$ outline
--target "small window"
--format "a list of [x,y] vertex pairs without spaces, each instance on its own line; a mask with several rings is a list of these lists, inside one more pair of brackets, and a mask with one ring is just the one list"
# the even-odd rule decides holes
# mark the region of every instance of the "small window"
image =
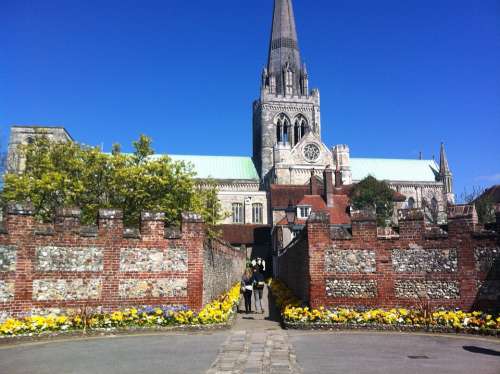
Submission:
[[415,201],[414,198],[410,197],[408,200],[407,205],[408,209],[413,209],[415,205]]
[[232,206],[232,219],[233,223],[235,223],[239,224],[244,223],[244,217],[243,204],[241,203],[233,203]]
[[256,203],[252,204],[252,222],[255,224],[262,224],[263,222],[263,205],[260,203]]
[[297,210],[298,210],[297,213],[299,219],[307,219],[309,216],[311,211],[311,207],[307,206],[299,206]]

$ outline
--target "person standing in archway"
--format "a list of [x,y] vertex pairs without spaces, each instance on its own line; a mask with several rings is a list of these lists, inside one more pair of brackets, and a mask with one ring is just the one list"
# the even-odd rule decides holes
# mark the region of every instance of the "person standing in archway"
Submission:
[[252,272],[249,267],[245,271],[241,281],[241,288],[243,293],[245,304],[245,312],[246,314],[251,313],[252,298],[253,288],[253,279]]
[[265,286],[265,282],[264,275],[260,271],[259,266],[255,266],[253,270],[252,285],[253,283],[253,292],[255,300],[255,311],[259,314],[259,308],[262,315],[264,311],[262,304],[263,291]]

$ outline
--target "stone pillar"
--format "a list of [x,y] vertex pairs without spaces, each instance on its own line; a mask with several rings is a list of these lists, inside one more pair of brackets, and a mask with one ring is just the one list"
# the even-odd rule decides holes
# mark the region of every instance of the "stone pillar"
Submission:
[[182,213],[181,230],[181,240],[188,251],[188,294],[190,299],[191,307],[195,310],[201,310],[203,302],[203,286],[205,282],[204,271],[204,245],[206,237],[205,232],[205,225],[201,215],[194,213]]
[[400,239],[414,240],[418,240],[422,238],[425,231],[425,223],[423,210],[419,209],[399,209],[398,213],[399,231]]
[[[331,243],[330,234],[330,215],[326,212],[313,212],[310,216],[307,222],[307,247],[308,255],[305,257],[309,259],[309,264],[303,264],[303,266],[308,266],[309,279],[301,280],[304,282],[309,282],[308,287],[308,295],[304,295],[304,301],[308,302],[314,308],[325,304],[326,299],[325,286],[325,271],[324,267],[325,249],[329,247]],[[291,250],[299,250],[299,248],[294,248]]]
[[123,223],[123,213],[121,210],[109,209],[100,209],[98,220],[98,235],[106,240],[106,245],[104,250],[103,271],[103,282],[101,296],[101,304],[106,307],[114,306],[121,301],[119,297],[119,279],[118,275],[120,271],[120,253],[124,230]]
[[163,238],[165,235],[165,227],[164,222],[165,218],[165,214],[161,212],[141,212],[141,227],[140,229],[142,237],[150,237]]
[[55,229],[58,231],[71,230],[75,230],[80,226],[81,212],[80,208],[60,208],[56,210],[55,225]]
[[464,205],[450,205],[447,212],[448,218],[448,230],[450,236],[455,235],[459,235],[470,234],[478,223],[478,218],[476,210],[473,204],[470,205],[466,204]]
[[351,214],[352,230],[352,234],[353,238],[368,240],[376,240],[377,236],[377,231],[376,214],[374,209],[354,211]]

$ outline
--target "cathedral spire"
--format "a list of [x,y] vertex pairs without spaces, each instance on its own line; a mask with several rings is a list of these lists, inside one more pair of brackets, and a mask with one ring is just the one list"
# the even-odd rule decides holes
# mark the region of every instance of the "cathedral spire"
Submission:
[[292,0],[275,0],[274,5],[273,19],[271,37],[269,48],[268,69],[269,76],[275,77],[276,83],[276,93],[283,95],[307,95],[302,84],[304,74],[302,66],[299,48],[294,14]]
[[448,203],[454,203],[453,185],[452,174],[448,162],[446,154],[445,149],[444,143],[441,143],[440,152],[440,159],[439,178],[443,183],[445,193],[447,197]]
[[439,171],[442,177],[446,176],[447,175],[451,175],[451,173],[446,155],[444,143],[441,143],[440,152],[440,169]]

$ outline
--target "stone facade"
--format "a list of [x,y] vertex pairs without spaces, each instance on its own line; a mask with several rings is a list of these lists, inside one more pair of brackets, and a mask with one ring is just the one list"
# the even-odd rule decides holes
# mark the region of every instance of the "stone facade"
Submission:
[[474,249],[474,256],[476,264],[476,270],[482,272],[494,272],[500,275],[500,247],[479,247]]
[[4,246],[0,245],[0,272],[12,272],[16,270],[16,247],[14,246]]
[[[218,197],[225,217],[222,223],[225,224],[233,224],[232,207],[234,203],[242,204],[243,208],[243,219],[242,224],[262,224],[266,225],[269,221],[268,216],[268,199],[266,191],[218,191]],[[262,222],[254,222],[254,218],[252,210],[256,203],[262,205]]]
[[374,273],[376,270],[376,265],[375,252],[368,250],[340,250],[330,249],[325,251],[325,271],[328,273],[332,272],[335,273]]
[[162,298],[187,297],[187,278],[182,278],[178,279],[172,278],[163,278],[161,279],[132,279],[120,281],[119,288],[119,294],[121,299],[133,298],[145,298],[149,297],[156,298]]
[[[3,229],[0,233],[0,305],[1,317],[60,311],[77,311],[83,308],[106,311],[133,306],[149,305],[153,306],[173,304],[186,306],[196,311],[207,301],[226,291],[242,273],[245,263],[245,254],[223,243],[220,244],[216,263],[204,263],[206,235],[205,225],[197,214],[183,214],[181,228],[174,230],[164,226],[163,214],[143,213],[140,231],[130,235],[130,230],[124,230],[121,211],[115,210],[100,210],[97,228],[90,235],[78,223],[79,209],[73,209],[71,218],[63,215],[56,217],[54,225],[40,224],[33,218],[31,206],[20,204],[9,205]],[[212,292],[205,292],[204,279],[218,277],[231,273],[226,282],[219,282]]]
[[33,281],[33,300],[38,301],[63,301],[86,300],[96,300],[101,297],[102,285],[102,279],[98,278],[99,279],[69,279],[47,280],[42,280],[38,279]]
[[205,243],[203,256],[204,269],[203,273],[204,277],[203,282],[203,302],[207,303],[215,298],[236,283],[240,281],[246,265],[246,253],[240,252],[241,256],[228,256],[228,251],[234,251],[227,247],[224,243],[217,239],[213,239]]
[[120,271],[125,272],[184,272],[188,270],[188,252],[183,248],[172,247],[165,250],[152,248],[122,248],[120,254]]
[[344,279],[326,279],[326,297],[347,298],[352,298],[356,299],[361,298],[372,298],[376,297],[377,293],[377,282],[374,280],[364,280],[356,281]]
[[14,297],[14,291],[15,283],[12,281],[0,281],[0,302],[7,302],[11,301]]
[[456,272],[458,269],[458,264],[457,249],[424,249],[421,247],[411,244],[409,249],[394,249],[392,252],[392,262],[394,271],[399,273],[446,272]]
[[394,285],[395,295],[398,298],[421,299],[425,299],[425,298],[446,300],[449,299],[458,299],[460,296],[460,283],[457,281],[429,281],[407,280],[397,280]]
[[73,247],[60,247],[48,246],[46,247],[38,247],[35,251],[35,259],[36,257],[35,267],[36,271],[43,272],[57,271],[80,272],[99,272],[103,270],[103,262],[104,254],[102,248],[89,247],[85,248]]

